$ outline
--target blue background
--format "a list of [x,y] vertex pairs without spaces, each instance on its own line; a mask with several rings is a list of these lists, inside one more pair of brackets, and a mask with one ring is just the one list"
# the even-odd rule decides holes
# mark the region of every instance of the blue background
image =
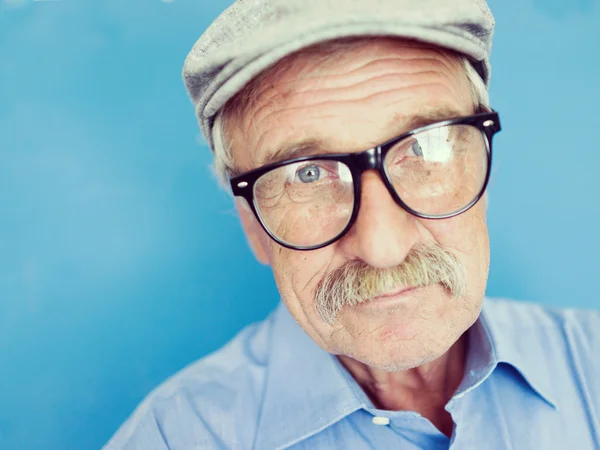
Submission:
[[[187,364],[224,344],[243,324],[263,318],[279,299],[268,269],[257,265],[249,252],[228,195],[219,190],[209,168],[211,157],[200,135],[180,77],[181,64],[194,41],[228,3],[222,0],[60,1],[0,0],[0,449],[98,449],[153,387]],[[492,269],[488,293],[555,305],[599,308],[600,203],[599,199],[600,5],[597,0],[494,0],[490,3],[498,22],[493,59],[492,105],[502,113],[504,129],[496,141],[496,160],[490,191],[489,223],[492,243]]]

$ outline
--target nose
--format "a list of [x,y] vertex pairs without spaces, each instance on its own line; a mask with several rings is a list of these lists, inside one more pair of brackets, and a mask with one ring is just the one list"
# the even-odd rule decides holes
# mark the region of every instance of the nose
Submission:
[[393,267],[401,263],[418,240],[419,234],[416,218],[402,208],[395,202],[387,188],[377,173],[373,169],[363,173],[361,180],[360,206],[356,220],[349,232],[340,240],[339,247],[348,259],[359,259],[375,268],[386,268]]

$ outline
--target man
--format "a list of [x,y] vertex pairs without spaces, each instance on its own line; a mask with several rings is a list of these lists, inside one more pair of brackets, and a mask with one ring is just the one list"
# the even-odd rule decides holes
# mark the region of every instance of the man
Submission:
[[185,63],[184,78],[204,134],[215,153],[216,170],[231,186],[247,237],[258,260],[272,268],[283,302],[265,322],[248,327],[223,349],[189,367],[152,393],[109,443],[106,449],[443,449],[600,449],[600,318],[597,312],[551,310],[529,304],[484,298],[489,262],[485,191],[490,173],[493,135],[500,130],[499,116],[488,105],[487,89],[493,18],[482,0],[239,0],[212,25],[195,45]]

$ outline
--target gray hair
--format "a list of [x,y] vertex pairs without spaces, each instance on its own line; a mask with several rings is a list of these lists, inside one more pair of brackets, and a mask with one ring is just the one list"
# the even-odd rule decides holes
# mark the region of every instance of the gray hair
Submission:
[[[229,184],[228,180],[234,170],[233,152],[231,143],[227,138],[227,132],[228,124],[232,110],[241,106],[242,110],[252,101],[260,84],[268,75],[273,67],[260,74],[222,108],[218,111],[213,125],[214,161],[214,171],[223,187],[228,188]],[[462,65],[471,88],[472,100],[476,109],[484,109],[489,110],[489,95],[487,87],[467,57],[460,54],[456,54],[458,61]],[[373,39],[362,37],[325,42],[315,46],[320,53],[331,54],[341,50],[348,50],[363,42]],[[295,55],[289,55],[279,63]]]
[[403,261],[395,267],[380,269],[372,267],[360,260],[351,260],[327,274],[318,284],[315,290],[315,307],[321,319],[329,325],[334,325],[339,312],[345,307],[353,307],[400,288],[416,288],[439,284],[445,288],[451,294],[454,299],[467,295],[467,284],[466,269],[459,259],[450,251],[435,243],[421,243],[415,244]]

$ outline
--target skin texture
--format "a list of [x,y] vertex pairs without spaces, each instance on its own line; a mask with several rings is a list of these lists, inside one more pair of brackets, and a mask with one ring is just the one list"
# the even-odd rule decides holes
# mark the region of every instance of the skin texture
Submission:
[[[266,235],[251,213],[239,203],[240,216],[251,246],[259,261],[271,266],[282,298],[295,319],[319,346],[337,356],[378,407],[393,410],[414,410],[428,418],[446,435],[452,434],[453,421],[443,408],[462,380],[467,340],[461,337],[477,318],[481,309],[489,268],[489,246],[484,200],[459,217],[437,221],[418,219],[396,205],[376,172],[366,172],[362,180],[361,208],[356,222],[348,234],[330,246],[309,252],[294,251],[279,246]],[[451,110],[460,115],[474,114],[474,107],[468,83],[462,69],[450,53],[437,48],[408,41],[381,38],[327,57],[309,50],[300,53],[261,82],[256,99],[243,114],[231,121],[229,131],[237,170],[244,171],[259,167],[263,161],[279,149],[300,140],[319,139],[325,142],[329,153],[362,151],[407,131],[412,117],[437,110]],[[330,271],[348,261],[362,261],[375,268],[390,268],[402,263],[411,248],[420,242],[435,242],[455,254],[466,270],[467,294],[455,299],[440,284],[422,288],[379,302],[343,308],[333,325],[325,324],[314,308],[314,287]]]

